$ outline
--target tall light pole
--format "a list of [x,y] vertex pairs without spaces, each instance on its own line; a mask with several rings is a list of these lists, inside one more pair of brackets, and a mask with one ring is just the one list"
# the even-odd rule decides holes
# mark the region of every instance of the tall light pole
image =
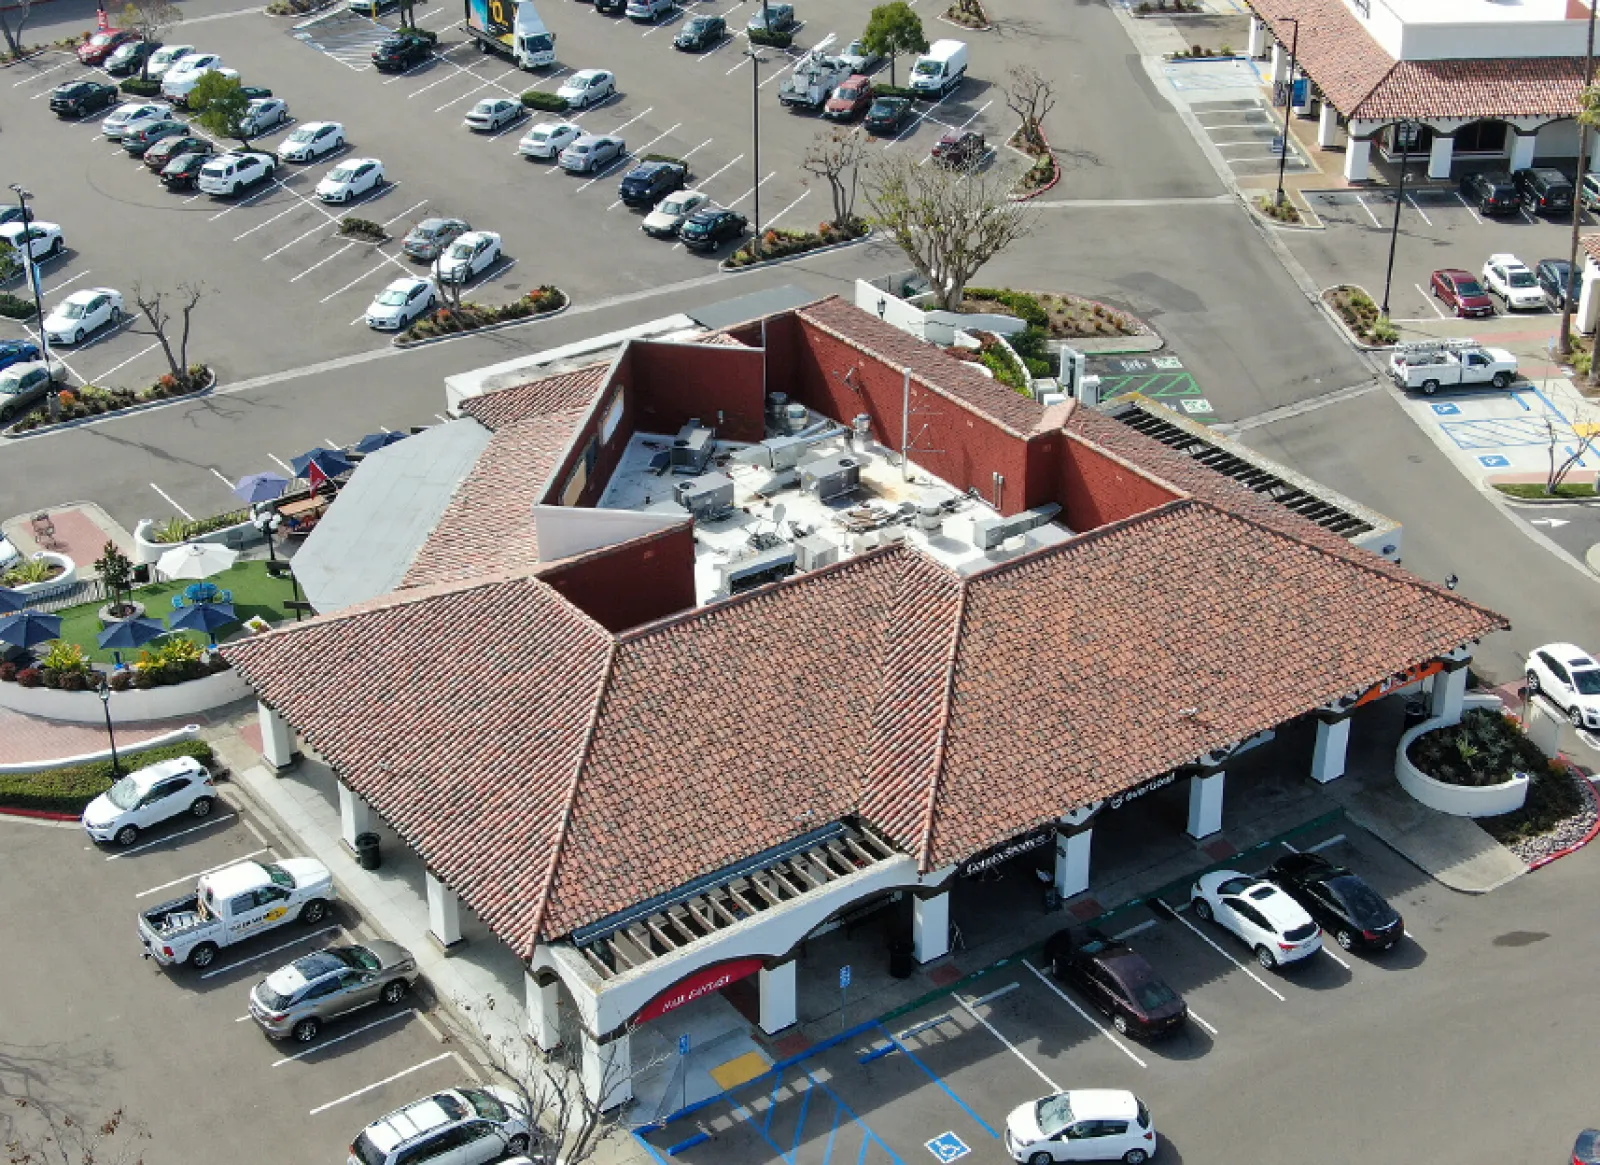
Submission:
[[16,193],[23,223],[22,246],[24,264],[32,289],[40,324],[39,339],[43,359],[48,367],[50,358],[47,336],[43,328],[44,317],[38,272],[33,256],[33,241],[31,237],[30,225],[32,221],[27,203],[34,196],[17,183],[12,183],[9,188]]
[[1280,155],[1276,196],[1276,203],[1280,205],[1285,201],[1284,179],[1287,156],[1289,151],[1290,117],[1294,102],[1295,74],[1297,66],[1298,20],[1292,17],[1283,17],[1282,21],[1294,25],[1290,48],[1290,60],[1288,74],[1288,88],[1285,101],[1282,148]]
[[109,704],[111,696],[111,688],[103,674],[96,692],[102,702],[111,753],[113,780],[120,778],[121,774],[113,726],[109,711]]
[[752,60],[752,115],[753,135],[754,181],[753,235],[752,246],[754,255],[760,256],[762,247],[759,187],[761,183],[760,156],[759,83],[759,65],[767,61],[754,46],[743,51]]
[[1579,135],[1579,151],[1572,212],[1572,221],[1569,248],[1569,269],[1567,285],[1563,290],[1561,320],[1556,345],[1558,354],[1567,355],[1571,352],[1570,332],[1573,307],[1572,278],[1578,270],[1578,256],[1584,185],[1589,160],[1590,130],[1583,118],[1589,114],[1587,106],[1588,89],[1594,85],[1594,56],[1596,21],[1596,7],[1600,5],[1600,0],[1590,0],[1584,73],[1585,92],[1582,99],[1578,125]]
[[1387,264],[1383,299],[1380,312],[1382,318],[1387,319],[1389,315],[1389,300],[1396,249],[1401,209],[1405,196],[1405,187],[1409,157],[1409,148],[1415,133],[1417,122],[1407,120],[1395,124],[1402,137],[1402,160],[1397,189]]

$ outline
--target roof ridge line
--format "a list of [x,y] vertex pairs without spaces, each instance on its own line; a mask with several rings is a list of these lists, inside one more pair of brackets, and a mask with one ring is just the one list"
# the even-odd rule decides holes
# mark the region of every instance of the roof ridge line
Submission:
[[957,578],[957,610],[949,628],[950,640],[946,650],[946,659],[940,703],[938,735],[933,757],[932,774],[927,793],[922,826],[918,833],[916,860],[919,870],[924,868],[932,851],[939,796],[944,771],[954,689],[967,609],[968,592],[967,581]]

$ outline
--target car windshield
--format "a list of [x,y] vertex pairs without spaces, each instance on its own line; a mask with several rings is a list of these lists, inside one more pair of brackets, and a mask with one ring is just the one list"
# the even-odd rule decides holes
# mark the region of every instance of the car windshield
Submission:
[[690,199],[683,199],[673,198],[664,202],[660,208],[663,213],[671,215],[681,214],[690,203]]
[[293,878],[279,865],[268,863],[261,866],[271,881],[278,886],[292,889],[296,885]]
[[296,142],[300,143],[312,141],[316,134],[316,130],[306,127],[302,127],[294,131],[287,140],[291,142]]
[[[118,808],[124,810],[132,809],[140,800],[141,794],[139,784],[130,776],[117,781],[107,792],[107,798]],[[15,380],[7,384],[11,391],[15,391]]]
[[854,100],[861,94],[858,89],[846,86],[842,86],[836,91],[835,96],[840,99],[847,100]]
[[377,1148],[366,1132],[362,1132],[351,1146],[352,1156],[363,1165],[386,1165],[387,1159],[386,1154]]
[[64,318],[71,319],[78,319],[83,317],[85,310],[85,305],[81,303],[69,302],[63,306],[61,314]]
[[354,169],[343,166],[332,171],[329,175],[329,180],[336,182],[347,182],[354,176]]
[[1458,295],[1480,297],[1484,294],[1482,286],[1475,280],[1471,279],[1456,280],[1456,288]]
[[473,246],[469,243],[458,243],[450,249],[449,257],[453,259],[467,259],[471,257],[473,253]]
[[489,1093],[476,1089],[467,1088],[460,1090],[462,1096],[466,1099],[481,1118],[501,1122],[506,1121],[510,1115],[506,1107],[497,1099]]
[[110,43],[113,38],[113,34],[101,32],[95,35],[90,39],[90,44],[94,46],[102,46]]
[[272,989],[267,982],[263,980],[256,989],[257,997],[262,1005],[272,1012],[280,1012],[289,1007],[294,1001],[293,995],[280,993]]
[[1508,273],[1507,280],[1509,286],[1516,288],[1529,288],[1535,286],[1535,279],[1531,272],[1524,270],[1515,270]]
[[1072,1123],[1073,1115],[1069,1098],[1065,1093],[1039,1100],[1036,1107],[1036,1119],[1040,1129],[1046,1138],[1052,1137]]
[[1600,670],[1594,669],[1582,669],[1571,672],[1574,686],[1581,695],[1600,695]]
[[919,62],[915,67],[914,72],[919,75],[934,75],[940,72],[940,66],[938,62],[934,61],[925,60]]
[[1159,979],[1145,978],[1133,981],[1129,986],[1137,1003],[1148,1012],[1157,1010],[1170,1004],[1177,999],[1176,993],[1166,984]]
[[378,296],[377,303],[384,306],[399,306],[406,303],[409,289],[403,288],[388,288]]
[[337,959],[348,968],[369,971],[378,971],[381,966],[380,960],[370,951],[364,947],[355,946],[330,950],[325,953]]

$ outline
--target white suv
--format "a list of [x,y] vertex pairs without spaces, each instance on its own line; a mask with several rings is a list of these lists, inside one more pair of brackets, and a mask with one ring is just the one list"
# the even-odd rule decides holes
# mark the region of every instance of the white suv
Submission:
[[1155,1156],[1157,1148],[1156,1134],[1148,1109],[1131,1091],[1114,1089],[1078,1089],[1047,1096],[1014,1109],[1007,1118],[1003,1142],[1010,1158],[1025,1165],[1051,1165],[1055,1162],[1117,1161],[1141,1165]]
[[1218,870],[1204,875],[1193,885],[1191,900],[1195,914],[1204,920],[1214,920],[1250,946],[1261,966],[1269,970],[1309,957],[1321,949],[1321,930],[1304,909],[1280,888],[1270,883],[1233,870]]
[[480,1088],[466,1087],[444,1091],[396,1110],[367,1126],[351,1144],[348,1165],[480,1165],[527,1152],[530,1144],[530,1131],[520,1098],[509,1089],[491,1085]]
[[1562,709],[1574,727],[1600,728],[1600,663],[1580,647],[1560,642],[1538,648],[1527,658],[1526,677],[1529,697],[1540,692]]
[[144,830],[171,818],[186,814],[200,820],[209,816],[216,802],[216,792],[210,772],[193,757],[179,757],[148,766],[128,774],[87,805],[81,819],[86,832],[97,842],[113,841],[122,846],[132,845]]

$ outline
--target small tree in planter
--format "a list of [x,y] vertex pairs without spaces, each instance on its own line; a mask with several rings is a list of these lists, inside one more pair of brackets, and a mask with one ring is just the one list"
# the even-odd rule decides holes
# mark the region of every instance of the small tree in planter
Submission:
[[204,295],[203,284],[181,283],[173,295],[179,301],[177,311],[181,329],[176,348],[167,333],[174,321],[173,311],[168,304],[168,292],[148,290],[137,282],[133,286],[132,296],[137,308],[149,323],[149,329],[129,329],[139,334],[150,336],[157,340],[169,364],[170,374],[175,382],[186,385],[190,384],[193,371],[187,361],[192,314]]
[[858,223],[854,210],[860,167],[865,155],[865,138],[857,129],[838,128],[819,132],[801,159],[801,167],[804,172],[827,182],[832,196],[833,212],[832,225],[842,231],[852,232]]
[[137,610],[131,601],[131,587],[133,576],[133,564],[114,542],[108,540],[104,547],[102,556],[93,563],[111,597],[110,614],[119,618],[126,618]]

